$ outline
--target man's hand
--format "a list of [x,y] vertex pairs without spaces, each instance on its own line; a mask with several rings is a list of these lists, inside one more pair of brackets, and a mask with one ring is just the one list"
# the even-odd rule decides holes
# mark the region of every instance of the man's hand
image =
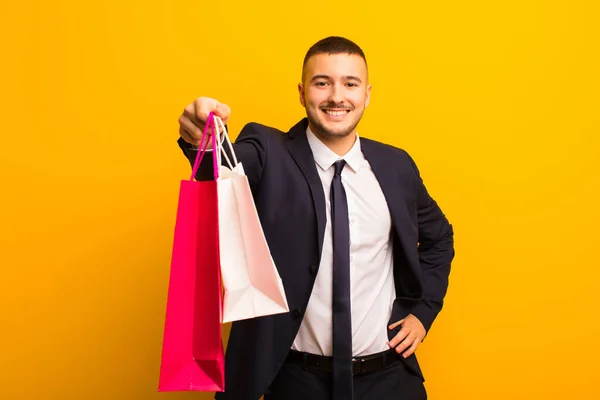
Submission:
[[407,317],[389,326],[390,331],[400,325],[403,326],[399,332],[388,344],[390,348],[394,348],[398,354],[404,352],[402,357],[406,358],[413,354],[426,335],[426,331],[422,323],[413,315],[410,313]]
[[[179,132],[183,140],[195,146],[200,147],[202,136],[209,113],[212,112],[217,116],[221,118],[224,124],[226,124],[230,115],[230,109],[227,105],[219,103],[217,100],[206,97],[199,97],[192,103],[186,106],[183,112],[179,118]],[[210,141],[208,147],[211,148]],[[212,129],[207,133],[210,134]]]

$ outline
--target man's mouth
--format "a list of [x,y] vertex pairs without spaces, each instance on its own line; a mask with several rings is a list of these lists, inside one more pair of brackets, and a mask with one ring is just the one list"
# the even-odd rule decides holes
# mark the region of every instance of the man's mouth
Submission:
[[341,117],[345,115],[351,111],[349,110],[338,110],[326,109],[322,109],[322,111],[330,116],[337,117]]

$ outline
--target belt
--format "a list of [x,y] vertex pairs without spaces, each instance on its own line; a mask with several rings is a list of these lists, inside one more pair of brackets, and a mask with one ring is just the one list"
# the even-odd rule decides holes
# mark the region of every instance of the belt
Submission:
[[[382,369],[390,365],[400,358],[394,349],[361,357],[356,357],[352,359],[353,375],[357,375],[375,371]],[[305,369],[312,369],[322,371],[331,372],[333,363],[332,357],[318,355],[292,350],[291,349],[286,359],[287,363],[299,364],[304,366]]]

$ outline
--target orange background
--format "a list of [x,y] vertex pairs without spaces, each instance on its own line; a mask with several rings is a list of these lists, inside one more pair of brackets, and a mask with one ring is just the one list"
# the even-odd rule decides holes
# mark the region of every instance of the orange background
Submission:
[[309,46],[326,35],[341,34],[358,42],[367,54],[373,87],[371,104],[359,129],[360,134],[401,146],[414,156],[430,190],[455,226],[457,251],[446,306],[419,351],[430,399],[469,400],[600,399],[597,307],[600,272],[598,229],[600,222],[599,148],[600,60],[598,2],[591,0],[482,2],[471,0],[416,2],[332,2],[156,1],[2,1],[0,9],[1,64],[0,151],[0,399],[209,399],[208,393],[156,393],[172,240],[179,181],[189,176],[189,165],[177,147],[177,119],[184,106],[200,95],[215,97],[233,108],[230,125],[234,138],[245,123],[257,120],[286,130],[304,115],[296,94],[302,59]]

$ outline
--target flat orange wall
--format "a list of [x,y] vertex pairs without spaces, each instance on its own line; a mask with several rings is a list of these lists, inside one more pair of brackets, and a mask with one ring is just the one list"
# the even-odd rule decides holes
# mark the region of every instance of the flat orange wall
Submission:
[[27,400],[209,399],[209,395],[156,393],[171,248],[179,181],[188,177],[189,167],[176,145],[178,114],[196,96],[207,95],[229,104],[233,111],[230,125],[234,138],[247,121],[256,121],[287,129],[304,115],[295,90],[306,48],[325,35],[341,34],[357,41],[367,53],[373,87],[372,102],[358,132],[406,148],[418,162],[428,187],[455,226],[457,255],[446,306],[419,352],[431,400],[600,399],[598,380],[599,230],[600,44],[598,2],[591,0],[485,2],[473,0],[398,2],[247,1],[4,1],[1,6],[0,121],[0,398]]

